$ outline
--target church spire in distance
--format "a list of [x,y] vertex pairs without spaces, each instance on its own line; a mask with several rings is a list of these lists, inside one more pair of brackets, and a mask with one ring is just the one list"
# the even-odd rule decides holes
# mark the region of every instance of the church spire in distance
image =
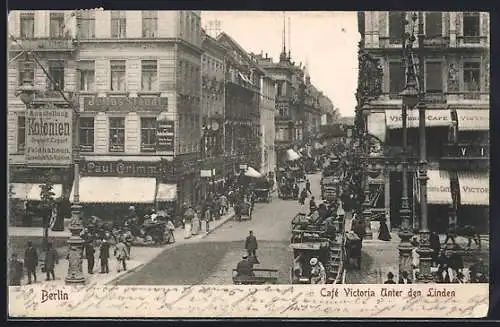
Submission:
[[286,14],[287,13],[283,12],[283,18],[282,45],[282,51],[280,55],[280,62],[282,62],[287,61],[288,57],[287,58],[286,45]]

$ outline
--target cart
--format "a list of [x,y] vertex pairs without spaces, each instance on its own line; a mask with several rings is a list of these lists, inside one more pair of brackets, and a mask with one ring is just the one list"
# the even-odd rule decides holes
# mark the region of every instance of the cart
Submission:
[[238,285],[253,285],[274,284],[278,284],[278,277],[279,271],[276,269],[252,269],[252,273],[251,276],[238,276],[236,267],[232,271],[232,276],[233,284]]
[[237,221],[250,220],[252,219],[251,205],[248,201],[244,201],[239,204],[238,204],[236,208],[235,213],[237,220]]
[[[311,271],[309,263],[312,257],[317,258],[326,268],[327,266],[329,255],[329,244],[328,240],[317,239],[317,240],[310,242],[293,243],[289,245],[293,252],[293,257],[294,257],[292,266],[290,270],[290,278],[291,284],[311,284]],[[329,278],[327,269],[327,271],[327,281]]]
[[258,202],[267,202],[267,203],[271,202],[271,193],[269,188],[255,188],[254,191],[255,197],[255,201]]

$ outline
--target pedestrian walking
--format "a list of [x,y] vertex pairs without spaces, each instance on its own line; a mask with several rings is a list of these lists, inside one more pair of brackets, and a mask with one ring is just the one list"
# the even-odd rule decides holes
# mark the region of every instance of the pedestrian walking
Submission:
[[12,253],[11,257],[9,261],[9,276],[8,274],[9,282],[9,286],[20,286],[23,275],[23,264],[19,259],[18,261],[18,257],[16,253]]
[[127,253],[127,260],[129,260],[131,255],[131,249],[133,242],[133,236],[130,230],[127,230],[124,234],[124,244],[126,245]]
[[195,210],[194,213],[191,225],[192,225],[192,227],[191,232],[192,236],[198,235],[200,228],[200,221],[199,214],[200,214],[199,210]]
[[311,185],[309,180],[306,180],[305,188],[308,193],[312,195],[311,189]]
[[59,263],[58,255],[57,251],[53,247],[52,243],[50,241],[48,244],[48,249],[45,258],[44,262],[44,266],[46,274],[46,281],[50,281],[52,276],[52,280],[55,280],[55,271],[54,273],[55,265]]
[[316,197],[312,196],[310,202],[309,201],[310,214],[311,214],[315,211],[317,210],[317,206],[315,202],[315,198]]
[[168,232],[168,243],[175,243],[175,237],[174,235],[175,227],[171,219],[168,219],[166,224],[166,228]]
[[391,240],[391,236],[387,225],[384,219],[383,221],[380,221],[380,225],[378,239],[384,241],[389,241]]
[[36,268],[38,265],[38,254],[36,250],[33,246],[31,241],[28,241],[24,256],[24,264],[26,267],[28,278],[28,284],[32,284],[32,276],[33,278],[34,283],[36,283],[37,279],[36,274]]
[[253,235],[253,231],[249,231],[249,235],[247,237],[245,241],[245,248],[247,251],[249,257],[252,257],[258,262],[256,258],[256,250],[258,249],[258,245],[256,237]]
[[192,221],[194,217],[194,211],[191,207],[191,206],[186,203],[184,206],[185,210],[183,219],[184,223],[184,238],[187,239],[191,238],[192,234]]
[[110,246],[109,242],[105,239],[103,239],[101,244],[100,247],[100,251],[99,256],[101,264],[101,269],[100,273],[109,273],[109,263],[108,263],[110,255]]
[[307,190],[304,188],[301,192],[299,197],[299,201],[300,205],[304,205],[305,204],[305,200],[307,197]]
[[87,260],[87,271],[89,274],[93,274],[94,267],[95,261],[95,249],[93,245],[92,241],[88,241],[85,247],[85,256]]
[[114,255],[117,260],[117,273],[121,272],[121,267],[125,271],[127,270],[126,263],[127,254],[127,250],[123,240],[121,237],[116,245],[114,251]]

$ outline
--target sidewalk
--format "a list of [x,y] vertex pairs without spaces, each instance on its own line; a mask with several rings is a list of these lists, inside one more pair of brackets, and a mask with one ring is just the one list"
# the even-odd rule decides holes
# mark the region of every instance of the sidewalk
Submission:
[[[202,232],[188,239],[184,239],[184,229],[178,228],[174,231],[175,243],[157,247],[135,246],[131,248],[131,257],[127,264],[127,271],[117,272],[117,262],[113,255],[113,246],[110,250],[111,257],[109,261],[109,266],[110,272],[107,274],[100,274],[100,264],[98,250],[96,249],[94,269],[94,274],[87,274],[87,260],[83,259],[83,271],[86,278],[86,284],[97,284],[101,285],[108,284],[122,277],[126,274],[137,270],[152,260],[164,251],[180,245],[199,241],[213,232],[235,216],[232,207],[227,214],[216,221],[212,222],[208,233]],[[65,284],[65,279],[68,267],[66,258],[66,248],[59,248],[60,260],[55,269],[56,280],[52,281],[45,281],[46,274],[37,269],[37,283],[61,284]],[[43,233],[42,228],[13,227],[9,227],[8,232],[9,237],[20,237],[24,238],[35,237],[35,238],[42,237]],[[70,235],[69,231],[55,232],[49,231],[49,238],[68,238]],[[27,284],[27,276],[25,275],[22,281],[22,285]]]

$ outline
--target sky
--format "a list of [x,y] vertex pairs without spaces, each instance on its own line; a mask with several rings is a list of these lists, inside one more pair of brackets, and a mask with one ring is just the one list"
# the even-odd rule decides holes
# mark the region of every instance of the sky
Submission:
[[291,53],[292,61],[308,65],[311,81],[317,88],[330,98],[342,116],[354,116],[354,109],[356,104],[355,95],[357,84],[357,71],[358,67],[357,48],[360,37],[357,26],[357,12],[284,12],[244,11],[202,11],[202,27],[207,28],[209,21],[220,20],[220,29],[229,35],[245,49],[249,52],[268,54],[274,61],[278,61],[283,42],[283,15],[286,15],[286,48],[291,47]]

